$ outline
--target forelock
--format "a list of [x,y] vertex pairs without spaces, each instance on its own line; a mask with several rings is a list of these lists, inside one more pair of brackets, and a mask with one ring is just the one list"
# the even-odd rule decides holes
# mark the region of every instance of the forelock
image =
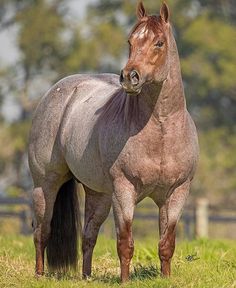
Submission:
[[151,31],[155,34],[162,32],[164,32],[161,17],[159,16],[152,15],[154,16],[149,16],[144,20],[142,20],[135,25],[130,34],[130,37],[136,35],[137,35],[142,38],[142,37],[150,31]]
[[152,15],[154,16],[149,16],[147,22],[147,29],[151,31],[155,34],[158,32],[164,32],[162,21],[161,17],[160,16]]

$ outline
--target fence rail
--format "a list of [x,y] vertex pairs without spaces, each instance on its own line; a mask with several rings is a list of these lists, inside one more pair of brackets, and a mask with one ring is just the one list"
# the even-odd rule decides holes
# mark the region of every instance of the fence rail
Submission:
[[[15,218],[19,220],[21,224],[20,229],[20,233],[26,235],[26,234],[30,234],[32,230],[30,224],[30,201],[24,198],[16,197],[0,197],[0,218]],[[12,211],[12,209],[10,209],[10,206],[15,206],[15,205],[19,206],[23,206],[22,207],[20,211]]]
[[[218,213],[221,211],[219,208],[210,206],[209,205],[207,200],[202,198],[197,200],[195,206],[189,206],[185,208],[181,220],[183,226],[184,234],[186,238],[200,237],[208,237],[209,231],[209,223],[227,223],[236,224],[236,215],[235,211],[231,211],[233,215],[222,215]],[[21,225],[20,232],[23,234],[28,234],[32,232],[31,223],[30,201],[24,198],[19,198],[0,197],[0,218],[19,218]],[[136,212],[134,218],[139,219],[143,221],[158,221],[158,213],[140,213]],[[9,207],[16,205],[20,207],[20,211],[15,211]],[[144,207],[148,208],[148,205]]]

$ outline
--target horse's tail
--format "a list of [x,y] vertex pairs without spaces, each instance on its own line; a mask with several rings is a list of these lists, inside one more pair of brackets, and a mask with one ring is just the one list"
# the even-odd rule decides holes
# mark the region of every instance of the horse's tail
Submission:
[[77,268],[78,258],[78,241],[80,229],[80,221],[79,204],[75,180],[72,179],[62,185],[58,193],[54,206],[53,212],[53,216],[51,222],[51,230],[50,237],[47,243],[46,254],[47,252],[47,259],[49,271],[56,271],[64,273],[71,268],[75,270]]

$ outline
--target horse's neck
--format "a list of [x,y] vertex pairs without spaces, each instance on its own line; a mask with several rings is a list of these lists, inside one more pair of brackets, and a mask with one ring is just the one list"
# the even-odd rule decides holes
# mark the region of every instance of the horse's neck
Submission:
[[152,111],[153,116],[159,120],[163,119],[178,112],[184,111],[186,106],[183,86],[181,72],[179,57],[176,45],[174,38],[172,38],[170,50],[170,64],[169,62],[170,68],[169,73],[167,79],[161,84],[151,84],[146,87],[145,92],[142,98],[144,102],[146,102]]

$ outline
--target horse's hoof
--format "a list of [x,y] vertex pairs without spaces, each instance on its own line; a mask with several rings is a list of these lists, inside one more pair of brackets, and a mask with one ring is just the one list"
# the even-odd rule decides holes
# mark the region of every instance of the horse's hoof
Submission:
[[43,277],[44,273],[38,273],[36,272],[34,276],[36,279],[39,279]]
[[89,275],[83,274],[82,278],[84,279],[82,280],[91,281],[91,275]]

